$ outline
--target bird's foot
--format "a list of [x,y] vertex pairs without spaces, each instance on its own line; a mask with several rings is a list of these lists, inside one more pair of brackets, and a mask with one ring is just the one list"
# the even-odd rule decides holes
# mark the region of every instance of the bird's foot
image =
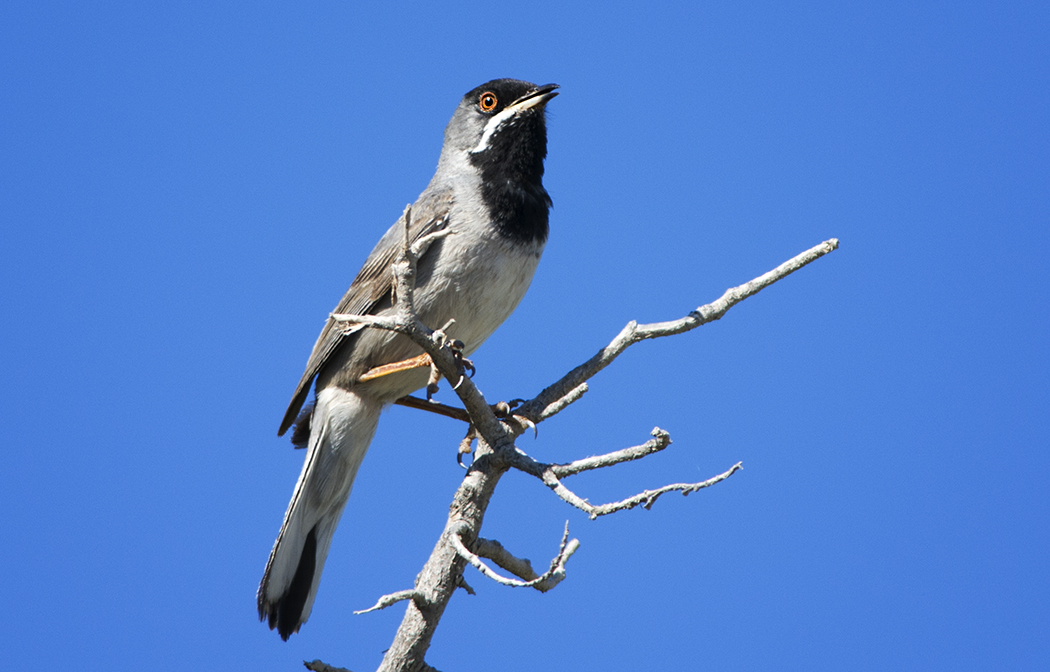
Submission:
[[432,397],[439,391],[439,387],[438,383],[441,377],[440,371],[438,370],[437,366],[431,363],[430,368],[430,375],[426,389],[426,398],[428,402],[433,401]]
[[536,424],[530,419],[522,415],[514,414],[513,409],[525,402],[523,399],[514,399],[508,402],[502,401],[490,406],[493,412],[501,420],[509,420],[517,423],[523,429],[530,428],[534,431],[534,436],[538,436],[538,430]]
[[[445,340],[445,344],[453,355],[460,377],[453,387],[454,390],[458,388],[463,381],[465,376],[473,377],[476,370],[471,360],[465,357],[462,351],[465,346],[463,342],[455,339]],[[430,379],[426,388],[428,402],[439,389],[438,383],[441,377],[441,375],[436,366],[431,361],[431,374]],[[444,338],[443,330],[440,335]]]
[[457,455],[457,463],[462,467],[466,469],[470,466],[464,463],[463,459],[465,455],[471,455],[473,462],[474,445],[474,441],[477,437],[477,433],[473,424],[469,424],[467,433],[460,443]]
[[[514,408],[525,402],[521,399],[514,399],[508,402],[502,401],[490,406],[496,417],[504,421],[510,421],[518,424],[523,432],[526,428],[530,428],[534,431],[534,435],[538,435],[537,425],[530,419],[524,416],[512,413]],[[464,455],[474,455],[474,442],[478,435],[474,424],[469,424],[467,433],[460,443],[457,456],[457,462],[462,467],[467,468],[470,466],[464,463]]]
[[477,370],[471,361],[463,355],[463,349],[466,345],[461,341],[455,339],[447,344],[455,359],[460,378],[454,389],[458,387],[462,382],[463,378],[466,375],[472,378]]

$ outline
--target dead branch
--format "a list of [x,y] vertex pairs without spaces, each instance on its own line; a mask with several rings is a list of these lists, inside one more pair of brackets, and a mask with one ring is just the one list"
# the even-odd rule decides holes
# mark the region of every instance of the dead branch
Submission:
[[375,605],[367,609],[352,612],[357,615],[384,609],[403,600],[415,599],[421,595],[417,591],[409,589],[386,595],[380,597]]
[[745,284],[729,289],[717,300],[698,308],[679,320],[641,325],[634,321],[629,322],[613,340],[590,359],[574,369],[519,408],[517,412],[538,421],[542,418],[542,411],[566,396],[575,388],[584,383],[615,360],[628,347],[643,340],[680,334],[721,318],[730,308],[803,267],[838,248],[839,240],[833,238],[805,251],[774,269]]
[[[838,240],[831,239],[803,253],[754,280],[726,291],[718,300],[698,308],[679,320],[642,325],[630,321],[606,347],[514,411],[514,415],[501,420],[463,371],[463,358],[451,349],[441,330],[433,331],[419,321],[412,308],[416,259],[438,235],[433,233],[411,246],[406,241],[400,258],[394,262],[394,292],[397,299],[393,313],[382,316],[332,315],[336,319],[351,325],[390,330],[407,336],[429,355],[437,371],[452,385],[476,434],[478,445],[475,458],[454,497],[446,526],[411,590],[386,595],[369,611],[407,600],[406,613],[380,668],[380,672],[434,670],[423,660],[439,621],[455,588],[464,586],[462,571],[469,562],[489,577],[507,585],[538,587],[546,581],[551,587],[564,577],[564,564],[578,546],[578,540],[568,541],[567,530],[549,571],[537,577],[528,562],[515,557],[495,542],[478,539],[485,512],[501,476],[512,467],[541,479],[564,500],[595,517],[640,506],[650,507],[662,495],[675,490],[687,494],[725,480],[742,467],[739,463],[720,475],[698,483],[678,483],[642,492],[621,501],[594,506],[565,487],[560,479],[583,472],[645,457],[666,447],[671,442],[665,431],[654,430],[654,439],[641,445],[564,464],[540,464],[514,446],[514,440],[532,423],[539,423],[566,408],[587,391],[587,381],[615,360],[627,347],[647,339],[683,333],[722,317],[731,307],[838,247]],[[522,580],[501,577],[480,559],[486,557]],[[412,212],[406,208],[406,233]]]
[[665,431],[657,427],[650,432],[654,438],[641,445],[624,449],[603,455],[589,457],[566,464],[560,464],[546,465],[554,476],[560,479],[593,469],[602,468],[629,461],[637,460],[664,449],[672,443],[670,435]]
[[536,576],[529,561],[517,558],[507,552],[499,543],[486,540],[482,545],[488,553],[498,556],[497,564],[526,580],[516,580],[501,576],[489,567],[475,554],[468,550],[459,534],[454,535],[451,540],[458,554],[487,577],[501,584],[514,587],[532,587],[545,593],[565,578],[565,564],[578,548],[580,542],[576,539],[568,540],[569,529],[567,521],[558,553],[552,561],[549,570],[542,575]]
[[653,439],[641,445],[560,465],[540,463],[518,449],[510,459],[512,467],[538,478],[564,501],[588,514],[592,520],[604,515],[634,508],[641,505],[648,510],[662,494],[679,490],[685,495],[721,482],[743,467],[739,462],[723,473],[701,482],[672,484],[653,490],[646,490],[638,494],[620,501],[594,506],[564,485],[559,479],[589,470],[607,467],[624,462],[639,459],[664,449],[671,443],[669,435],[658,427],[652,431]]
[[[498,541],[479,538],[475,544],[475,551],[479,557],[490,559],[503,569],[510,572],[524,581],[532,581],[540,577],[533,569],[529,560],[516,557],[504,548]],[[561,574],[552,576],[550,580],[538,582],[533,587],[541,592],[547,592],[563,580],[565,575],[563,571]]]

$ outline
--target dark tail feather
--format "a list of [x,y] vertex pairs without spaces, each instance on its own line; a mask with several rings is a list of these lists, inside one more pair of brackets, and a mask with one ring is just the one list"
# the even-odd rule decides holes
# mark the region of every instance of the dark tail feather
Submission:
[[291,441],[293,445],[296,449],[304,449],[308,447],[311,430],[312,416],[314,409],[314,404],[311,403],[305,406],[295,421]]
[[301,417],[303,428],[312,426],[306,458],[279,534],[271,552],[257,595],[260,620],[266,622],[286,640],[309,618],[333,535],[349,496],[355,476],[372,438],[383,405],[339,388],[326,388],[318,393],[312,418],[308,408]]
[[288,591],[278,603],[271,608],[268,615],[268,625],[271,630],[276,628],[282,639],[287,641],[291,634],[298,632],[301,622],[301,618],[311,587],[316,567],[316,556],[317,546],[315,525],[307,535],[297,568]]

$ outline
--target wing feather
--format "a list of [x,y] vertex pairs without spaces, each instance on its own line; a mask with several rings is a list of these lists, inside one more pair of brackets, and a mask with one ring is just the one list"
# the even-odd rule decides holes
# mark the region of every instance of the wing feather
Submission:
[[[405,221],[403,216],[385,233],[371,253],[348,290],[332,313],[341,314],[372,314],[380,303],[390,295],[392,279],[391,267],[403,243]],[[313,382],[318,373],[337,350],[347,346],[351,347],[355,334],[365,327],[358,325],[348,327],[335,321],[329,316],[315,344],[300,381],[282,421],[278,434],[282,436],[295,421],[308,396]],[[433,193],[425,192],[413,206],[409,236],[410,243],[447,225],[451,204],[451,191]]]

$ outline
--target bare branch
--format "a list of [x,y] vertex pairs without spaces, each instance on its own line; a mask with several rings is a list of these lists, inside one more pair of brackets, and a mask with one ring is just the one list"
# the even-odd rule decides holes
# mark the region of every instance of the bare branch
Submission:
[[597,517],[643,505],[648,510],[660,496],[672,491],[680,491],[685,495],[721,482],[743,467],[738,463],[722,474],[698,483],[686,483],[673,484],[654,490],[647,490],[621,501],[596,506],[591,504],[564,485],[558,477],[564,477],[641,458],[664,449],[671,443],[668,433],[658,428],[653,428],[653,439],[641,445],[560,465],[545,464],[537,461],[518,448],[509,458],[511,466],[538,478],[564,501],[587,513],[593,521]]
[[565,464],[550,464],[539,462],[518,448],[510,458],[510,466],[545,481],[549,477],[557,479],[577,474],[582,472],[638,459],[662,450],[672,443],[668,432],[656,427],[650,432],[654,438],[641,445],[627,448],[601,455],[586,458]]
[[534,579],[538,576],[533,569],[528,559],[518,558],[505,549],[499,541],[478,538],[474,545],[475,552],[480,557],[492,560],[503,569],[510,572],[522,580],[529,581]]
[[[516,557],[506,549],[498,541],[478,538],[474,545],[477,556],[490,559],[503,569],[510,572],[524,581],[533,581],[540,578],[535,572],[529,560]],[[546,592],[552,589],[565,578],[564,573],[553,575],[548,581],[541,581],[532,587],[542,592]]]
[[409,249],[410,255],[417,261],[436,240],[444,238],[453,232],[449,229],[441,229],[432,232],[416,240]]
[[540,422],[554,416],[582,397],[589,389],[586,383],[582,383],[574,388],[560,398],[550,403],[544,408],[540,410],[536,422]]
[[[532,570],[531,565],[528,561],[519,559],[506,552],[498,542],[487,542],[483,545],[487,551],[498,555],[510,565],[526,574],[532,574],[534,578],[522,581],[501,576],[489,567],[476,555],[466,548],[459,533],[451,535],[450,540],[454,548],[461,557],[487,577],[501,584],[516,587],[532,587],[543,592],[551,589],[565,578],[565,564],[578,548],[580,542],[576,539],[568,540],[569,529],[567,521],[558,553],[552,561],[548,571],[537,577]],[[501,564],[505,569],[519,575],[514,569],[509,569]]]
[[384,609],[397,603],[406,600],[422,598],[422,595],[414,589],[408,589],[380,597],[376,604],[370,608],[352,612],[356,615],[359,615]]
[[404,331],[404,327],[394,318],[372,315],[366,315],[339,313],[330,313],[329,315],[334,321],[348,324],[352,326],[360,325],[383,329],[391,331]]
[[558,480],[551,471],[545,471],[542,480],[549,487],[563,500],[588,514],[591,519],[643,505],[646,510],[650,508],[660,496],[672,491],[680,491],[685,495],[721,482],[743,467],[739,462],[725,472],[702,482],[687,484],[671,484],[655,490],[648,490],[618,502],[604,504],[597,506],[592,505],[586,500],[582,499]]
[[[565,487],[559,479],[584,471],[640,458],[663,449],[670,442],[666,434],[654,433],[654,439],[643,445],[560,465],[541,464],[514,447],[514,439],[529,426],[523,422],[512,422],[518,415],[537,423],[561,411],[587,392],[587,381],[617,358],[627,347],[642,340],[681,333],[722,317],[732,306],[838,247],[838,240],[831,239],[750,282],[725,292],[718,300],[696,309],[680,320],[644,325],[631,321],[610,344],[521,407],[505,422],[501,422],[471,380],[463,375],[463,361],[448,346],[447,339],[420,322],[414,313],[412,299],[416,252],[406,241],[400,257],[393,265],[396,308],[381,318],[370,316],[338,316],[349,325],[383,328],[405,335],[431,356],[434,366],[454,389],[477,436],[476,456],[455,495],[444,531],[416,580],[414,591],[406,591],[407,608],[401,624],[379,670],[433,670],[423,659],[452,593],[462,585],[462,572],[467,562],[492,579],[510,586],[552,586],[565,577],[565,563],[580,543],[569,539],[567,528],[550,570],[536,578],[527,562],[517,559],[496,543],[481,541],[478,547],[507,572],[522,575],[523,581],[500,576],[465,546],[464,539],[478,539],[486,508],[502,475],[512,466],[540,478],[564,500],[595,517],[640,506],[650,507],[662,495],[675,490],[687,494],[722,481],[741,468],[739,463],[721,475],[699,483],[673,484],[654,490],[648,490],[618,502],[594,506]],[[411,213],[405,211],[406,235]],[[394,600],[400,592],[379,600]]]
[[723,481],[742,468],[742,463],[738,462],[725,472],[702,482],[687,484],[682,483],[669,485],[653,490],[648,490],[619,502],[606,504],[595,507],[588,506],[591,519],[619,511],[631,509],[641,505],[648,510],[661,495],[674,491],[680,491],[686,496],[691,493]]
[[392,297],[399,320],[406,322],[417,321],[414,305],[414,283],[416,267],[418,256],[413,254],[410,243],[411,205],[406,205],[402,217],[404,222],[402,248],[400,256],[391,264],[394,275],[392,279]]
[[719,319],[733,306],[839,247],[838,239],[831,239],[800,254],[750,282],[728,290],[718,300],[700,307],[690,313],[685,317],[675,321],[639,325],[633,321],[629,322],[611,342],[586,362],[577,367],[518,409],[519,414],[538,419],[542,411],[569,394],[572,390],[588,380],[611,363],[628,347],[643,340],[682,333]]
[[657,427],[652,430],[651,434],[654,438],[641,445],[624,449],[603,455],[590,457],[579,460],[566,464],[549,465],[552,472],[557,478],[563,478],[586,471],[610,466],[624,462],[640,459],[648,455],[662,450],[671,444],[671,439],[667,432]]

